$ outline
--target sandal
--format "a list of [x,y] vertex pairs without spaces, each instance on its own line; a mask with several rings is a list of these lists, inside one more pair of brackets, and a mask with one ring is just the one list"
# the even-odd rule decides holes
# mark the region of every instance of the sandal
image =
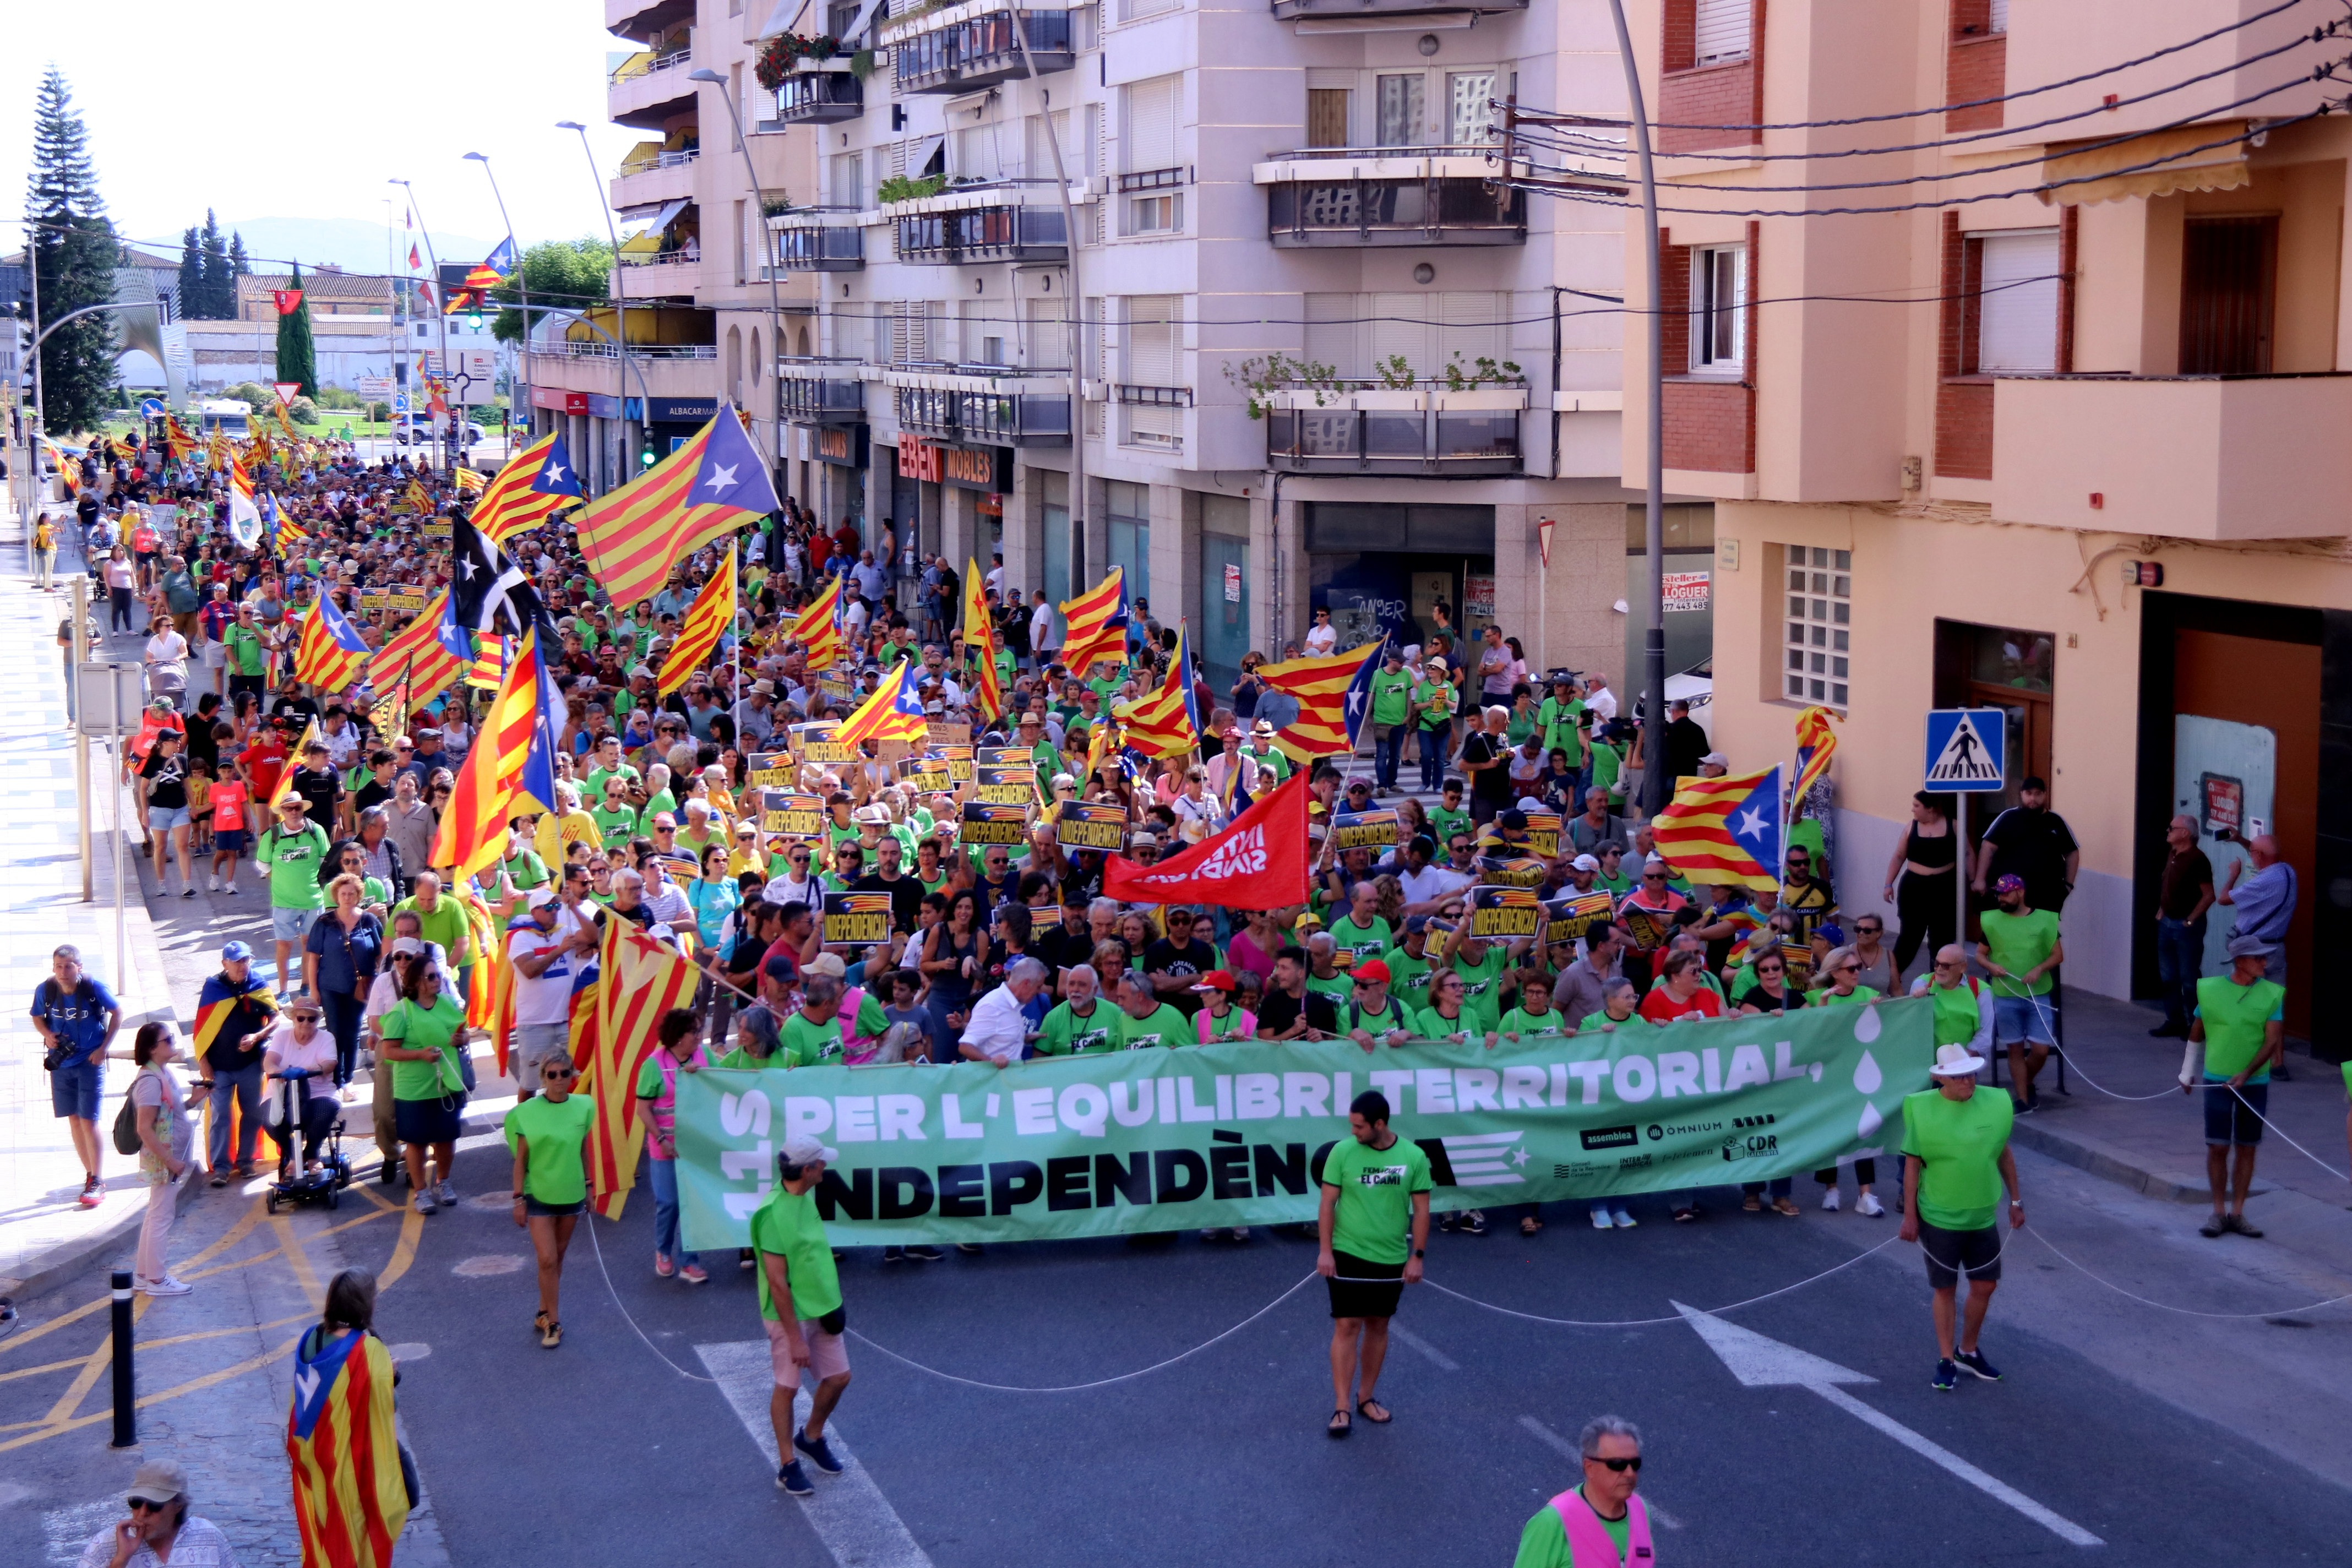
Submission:
[[1373,1425],[1387,1425],[1393,1419],[1392,1413],[1375,1397],[1369,1396],[1357,1402],[1356,1411]]
[[541,1331],[541,1342],[543,1348],[552,1349],[560,1347],[562,1337],[562,1328],[560,1321],[550,1320]]
[[1760,1212],[1762,1205],[1759,1195],[1750,1194],[1744,1198],[1742,1205],[1744,1211],[1749,1213],[1757,1213]]
[[1544,1227],[1541,1221],[1531,1216],[1522,1217],[1519,1228],[1522,1237],[1534,1237]]
[[1327,1436],[1335,1439],[1345,1439],[1350,1435],[1353,1418],[1349,1412],[1343,1408],[1335,1408],[1330,1419],[1327,1426]]
[[534,1331],[543,1338],[551,1325],[551,1320],[545,1310],[541,1310],[535,1314],[533,1321]]
[[1771,1205],[1775,1213],[1786,1216],[1795,1217],[1801,1215],[1801,1211],[1792,1199],[1784,1196],[1774,1200]]

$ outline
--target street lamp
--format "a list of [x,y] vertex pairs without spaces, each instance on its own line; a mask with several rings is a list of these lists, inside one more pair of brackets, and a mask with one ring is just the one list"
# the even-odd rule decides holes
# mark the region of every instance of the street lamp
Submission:
[[[393,177],[386,182],[403,187],[411,211],[415,216],[433,273],[433,293],[438,332],[439,362],[444,376],[448,374],[445,301],[441,298],[439,268],[433,243],[414,196],[413,185],[408,180]],[[436,442],[444,471],[449,468],[446,428],[436,422]]]
[[[625,283],[622,277],[621,247],[603,178],[589,144],[585,126],[577,121],[558,121],[556,128],[577,132],[598,193],[599,208],[604,217],[613,251],[613,289],[615,315],[614,336],[617,358],[616,391],[623,411],[621,428],[624,447],[627,447],[625,408],[628,363],[625,332]],[[650,422],[649,397],[641,411],[641,423]]]
[[[481,164],[489,182],[514,253],[515,273],[523,325],[522,345],[523,384],[527,389],[532,383],[532,368],[530,329],[530,314],[524,260],[488,158],[478,152],[468,152],[463,158]],[[535,437],[535,417],[526,405],[527,434]],[[509,418],[509,456],[513,456],[510,413]]]
[[775,374],[775,362],[782,358],[780,289],[777,278],[777,258],[766,211],[765,198],[755,166],[750,156],[740,111],[725,78],[707,67],[691,71],[688,79],[718,87],[734,127],[736,146],[743,160],[753,195],[757,222],[763,237],[770,296],[770,363],[767,373],[773,395],[773,463],[781,474],[782,460],[781,380]]

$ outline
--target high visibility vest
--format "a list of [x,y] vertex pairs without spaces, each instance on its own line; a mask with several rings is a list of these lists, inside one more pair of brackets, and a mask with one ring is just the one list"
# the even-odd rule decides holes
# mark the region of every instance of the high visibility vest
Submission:
[[1609,1532],[1580,1493],[1572,1489],[1553,1498],[1549,1503],[1560,1519],[1576,1568],[1649,1568],[1655,1561],[1645,1506],[1637,1493],[1628,1498],[1628,1554],[1622,1559]]

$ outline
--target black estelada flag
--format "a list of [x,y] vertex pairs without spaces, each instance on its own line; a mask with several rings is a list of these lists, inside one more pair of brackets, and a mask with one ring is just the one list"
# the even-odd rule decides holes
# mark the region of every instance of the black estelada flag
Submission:
[[541,616],[540,601],[527,574],[496,543],[476,528],[467,516],[453,516],[451,529],[453,575],[450,599],[452,618],[459,627],[479,634],[522,635]]

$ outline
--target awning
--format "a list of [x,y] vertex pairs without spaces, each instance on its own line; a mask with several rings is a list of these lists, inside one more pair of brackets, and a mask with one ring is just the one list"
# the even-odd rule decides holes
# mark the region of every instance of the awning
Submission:
[[691,198],[672,200],[664,205],[648,227],[638,235],[622,242],[620,248],[624,254],[657,253],[661,247],[661,237],[690,202]]
[[635,144],[621,162],[619,171],[623,175],[656,167],[664,148],[662,141],[642,141]]
[[2082,152],[2053,151],[2043,161],[2044,187],[2035,193],[2046,205],[2083,205],[2133,198],[2152,198],[2183,192],[2234,189],[2251,184],[2245,139],[2249,127],[2245,121],[2224,121],[2172,128],[2117,142],[2091,144]]

